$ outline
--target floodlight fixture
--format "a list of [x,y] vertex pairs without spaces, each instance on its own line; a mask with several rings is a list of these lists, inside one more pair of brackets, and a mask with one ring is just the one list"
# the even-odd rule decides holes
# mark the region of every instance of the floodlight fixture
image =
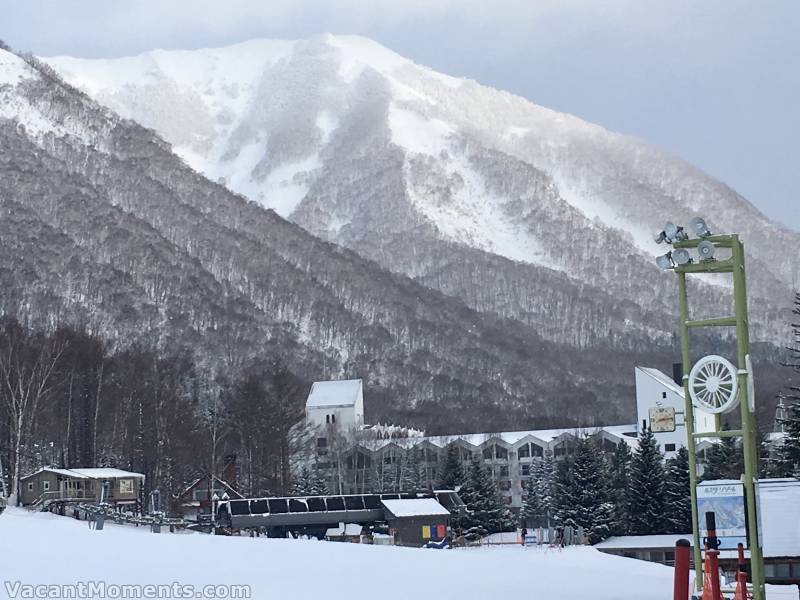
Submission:
[[713,260],[715,253],[716,248],[713,243],[707,240],[703,240],[698,244],[697,249],[699,255],[702,260],[706,261]]
[[678,248],[672,252],[672,259],[676,265],[681,266],[688,264],[692,262],[692,259],[687,249],[682,248]]
[[673,253],[669,252],[656,258],[656,262],[659,267],[663,269],[670,269],[674,267],[674,263],[672,259],[672,254]]
[[671,244],[685,240],[689,237],[682,226],[678,226],[671,222],[667,222],[664,227],[663,232],[665,241],[670,244]]
[[711,232],[708,228],[706,223],[704,219],[700,217],[695,217],[691,219],[689,225],[690,229],[699,237],[707,237],[711,235]]

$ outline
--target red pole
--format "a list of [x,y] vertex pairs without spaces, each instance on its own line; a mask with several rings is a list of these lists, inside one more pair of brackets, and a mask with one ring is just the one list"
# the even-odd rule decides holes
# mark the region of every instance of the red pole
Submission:
[[747,569],[744,554],[744,547],[742,543],[738,543],[738,569],[736,578],[737,582],[736,590],[734,600],[747,600],[748,596],[747,591]]
[[691,545],[689,541],[685,539],[679,539],[675,544],[674,584],[673,600],[689,600],[689,577],[690,565]]
[[706,559],[709,563],[709,569],[711,577],[711,596],[716,600],[721,598],[720,581],[718,563],[718,557],[719,551],[714,549],[715,550],[709,549],[706,554]]

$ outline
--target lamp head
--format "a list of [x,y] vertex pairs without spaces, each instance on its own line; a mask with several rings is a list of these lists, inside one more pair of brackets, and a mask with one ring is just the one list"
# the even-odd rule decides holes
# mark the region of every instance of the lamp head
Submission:
[[676,265],[681,266],[688,264],[692,262],[691,256],[687,250],[683,248],[679,248],[672,252],[672,259]]
[[711,235],[711,233],[704,219],[700,217],[695,217],[691,219],[689,225],[690,229],[699,237],[707,237]]

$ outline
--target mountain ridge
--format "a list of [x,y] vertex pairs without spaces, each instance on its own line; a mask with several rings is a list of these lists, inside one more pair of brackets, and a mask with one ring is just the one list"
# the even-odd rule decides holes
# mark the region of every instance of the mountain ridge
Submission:
[[[443,433],[486,427],[496,429],[565,421],[585,425],[623,419],[631,407],[629,378],[596,366],[600,353],[570,359],[570,349],[542,339],[531,329],[491,315],[478,313],[452,298],[385,270],[349,250],[323,240],[187,168],[153,132],[118,116],[62,82],[58,76],[32,58],[30,65],[0,50],[0,202],[0,284],[0,312],[41,328],[70,323],[121,344],[147,343],[166,348],[192,348],[201,368],[234,371],[256,355],[286,361],[306,379],[363,375],[369,388],[371,417],[401,420]],[[616,353],[619,364],[628,361]]]
[[[196,51],[160,51],[114,60],[47,59],[62,75],[102,103],[158,131],[193,168],[290,219],[316,235],[352,249],[393,272],[408,275],[479,310],[522,321],[549,339],[581,347],[602,342],[609,332],[625,347],[625,328],[636,336],[668,336],[675,325],[674,282],[654,266],[654,255],[666,251],[652,242],[651,233],[668,219],[704,215],[716,231],[742,230],[752,265],[753,338],[780,344],[788,334],[778,322],[788,315],[791,293],[788,282],[800,280],[800,267],[781,254],[781,248],[800,242],[800,235],[772,223],[736,192],[676,157],[583,120],[536,105],[520,97],[423,68],[366,38],[325,35],[294,41],[256,40],[225,48]],[[707,299],[710,311],[725,309],[728,293],[709,277],[694,288]],[[582,288],[585,310],[576,312],[574,290]]]

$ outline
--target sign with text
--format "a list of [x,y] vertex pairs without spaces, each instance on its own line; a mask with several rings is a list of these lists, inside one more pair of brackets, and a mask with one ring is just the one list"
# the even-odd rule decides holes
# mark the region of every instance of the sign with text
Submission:
[[740,542],[748,548],[744,487],[742,483],[734,481],[726,482],[712,482],[699,483],[697,490],[698,513],[700,534],[702,539],[708,536],[705,518],[706,512],[714,512],[716,524],[716,534],[721,543],[720,549],[727,550],[735,550]]
[[649,409],[650,430],[654,433],[660,433],[673,432],[676,430],[675,409],[672,407],[660,407],[656,406]]

